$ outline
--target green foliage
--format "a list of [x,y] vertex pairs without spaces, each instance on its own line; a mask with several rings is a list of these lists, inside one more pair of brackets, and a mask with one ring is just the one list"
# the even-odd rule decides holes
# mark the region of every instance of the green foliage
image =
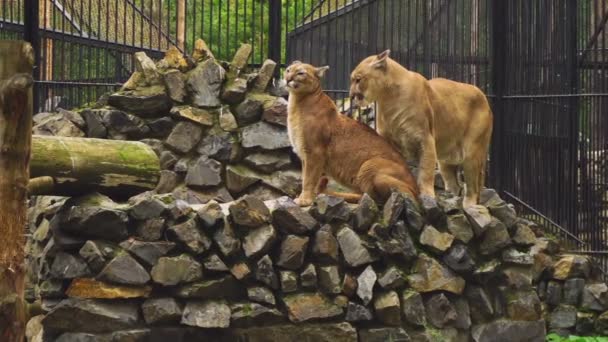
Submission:
[[556,334],[552,333],[552,334],[547,335],[546,340],[548,342],[608,342],[608,337],[586,337],[576,336],[572,335],[566,338],[564,338]]

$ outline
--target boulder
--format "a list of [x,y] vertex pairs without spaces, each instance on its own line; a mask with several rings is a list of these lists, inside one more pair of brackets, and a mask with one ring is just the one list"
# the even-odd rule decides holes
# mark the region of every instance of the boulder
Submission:
[[259,286],[254,286],[256,287],[251,287],[247,288],[247,296],[250,301],[259,303],[263,304],[267,304],[272,306],[276,305],[275,297],[272,291],[268,288]]
[[55,256],[50,269],[50,274],[53,278],[60,279],[69,279],[85,277],[91,274],[89,269],[85,260],[78,256],[76,256],[63,252],[58,252]]
[[171,251],[175,247],[175,243],[171,242],[165,242],[161,241],[157,242],[147,242],[131,239],[129,239],[120,244],[120,248],[121,247],[129,252],[138,259],[142,261],[146,266],[152,266],[156,263],[159,258],[165,255]]
[[351,229],[347,227],[343,227],[337,234],[337,239],[341,250],[347,264],[352,267],[356,267],[366,265],[378,259],[368,249],[364,241]]
[[304,269],[300,275],[301,283],[302,287],[306,289],[315,289],[317,286],[317,275],[315,266],[312,264],[308,264]]
[[458,317],[456,309],[450,300],[442,293],[433,295],[426,301],[425,310],[428,319],[431,324],[437,328],[443,328],[451,325],[455,323]]
[[272,261],[268,255],[263,256],[257,263],[257,267],[255,273],[255,278],[259,281],[273,289],[276,290],[279,288],[279,280],[275,271]]
[[164,86],[160,85],[151,87],[115,93],[109,96],[108,103],[111,106],[115,107],[116,109],[135,114],[143,118],[148,118],[159,117],[167,114],[172,107],[171,99],[165,92]]
[[201,126],[195,123],[186,121],[182,121],[175,126],[166,140],[165,143],[171,149],[179,153],[185,154],[189,152],[197,145],[201,138],[203,132]]
[[414,266],[414,273],[409,278],[409,282],[413,289],[423,293],[441,290],[456,294],[460,294],[463,292],[465,285],[465,280],[455,274],[448,268],[444,266],[434,259],[422,253]]
[[232,313],[231,318],[231,326],[238,327],[252,327],[266,325],[272,325],[282,323],[284,323],[286,320],[282,313],[276,309],[266,307],[257,303],[249,303],[236,303],[231,305],[231,309]]
[[142,311],[145,322],[150,325],[163,324],[169,324],[178,323],[182,316],[182,309],[175,299],[171,298],[155,298],[146,300],[142,305]]
[[332,318],[343,314],[343,309],[335,304],[325,296],[319,293],[302,293],[300,294],[289,295],[283,298],[283,302],[287,310],[289,318],[293,323],[299,323],[311,320],[323,319],[328,318]]
[[276,263],[279,266],[287,269],[294,270],[300,268],[303,264],[310,238],[293,235],[288,235],[282,241]]
[[525,291],[521,291],[513,293],[507,293],[506,300],[507,310],[507,314],[510,319],[521,321],[535,321],[541,318],[541,302],[536,292],[532,290]]
[[201,302],[187,302],[186,306],[185,306],[181,320],[181,324],[203,328],[226,328],[230,326],[231,310],[227,303],[220,301],[205,301]]
[[239,127],[242,127],[256,123],[262,123],[260,120],[262,116],[263,112],[263,102],[251,97],[245,99],[239,104],[233,108],[233,112]]
[[284,152],[276,151],[271,152],[260,152],[247,155],[244,160],[245,164],[253,168],[262,172],[269,173],[283,169],[291,164],[291,160],[288,154]]
[[176,240],[185,246],[187,250],[195,254],[200,254],[208,250],[211,246],[211,241],[199,228],[198,224],[193,217],[185,222],[173,226],[168,229],[169,235]]
[[[272,125],[262,121],[260,121],[244,128],[242,132],[242,146],[246,148],[260,147],[265,150],[275,150],[290,147],[291,145],[286,130]],[[238,115],[239,115],[237,110],[237,121],[241,120]],[[241,104],[246,103],[247,100]]]
[[166,91],[173,102],[183,103],[187,95],[186,88],[185,78],[183,74],[178,70],[173,69],[169,70],[163,74],[163,82],[165,86]]
[[277,97],[272,103],[271,105],[265,107],[262,114],[262,119],[267,122],[272,124],[279,125],[285,127],[287,126],[287,101],[281,97]]
[[363,272],[362,272],[357,279],[357,292],[356,292],[358,296],[363,302],[366,305],[370,303],[373,297],[373,289],[377,279],[377,276],[372,267],[373,266],[367,266]]
[[188,255],[182,254],[183,255],[172,257],[161,257],[152,269],[151,273],[153,281],[164,286],[171,286],[196,281],[202,279],[203,275],[201,264]]
[[353,229],[359,233],[364,233],[368,231],[371,226],[376,220],[379,213],[378,207],[372,198],[368,194],[364,194],[360,200],[356,208],[353,213]]
[[329,294],[337,294],[341,293],[341,280],[339,270],[337,266],[319,266],[317,271],[319,288],[323,292]]
[[229,211],[231,216],[236,225],[251,228],[258,227],[269,222],[270,220],[270,212],[264,203],[260,200],[252,196],[248,195],[229,206]]
[[390,292],[381,293],[375,297],[374,301],[374,305],[375,313],[380,322],[386,325],[395,326],[401,326],[401,309],[400,304],[399,297],[395,291],[388,291]]
[[144,267],[128,254],[119,254],[107,264],[97,277],[100,280],[112,283],[127,285],[143,285],[150,281],[150,276]]
[[220,98],[220,92],[222,84],[225,78],[225,70],[213,59],[210,59],[198,64],[197,67],[190,71],[187,78],[187,86],[190,92],[192,99],[192,103],[198,107],[217,107],[221,105]]
[[[312,252],[315,257],[322,261],[333,262],[338,262],[339,252],[337,239],[335,237],[332,232],[331,226],[325,225],[315,233],[312,246]],[[273,216],[274,218],[274,211]]]
[[250,231],[245,237],[242,244],[243,249],[246,257],[256,257],[265,253],[268,252],[276,240],[277,238],[277,234],[273,226],[269,225],[264,225]]
[[439,232],[435,227],[429,225],[424,228],[420,237],[420,243],[428,247],[433,251],[437,253],[443,253],[447,251],[451,246],[454,240],[454,236],[448,233],[443,232]]
[[272,224],[285,234],[304,234],[314,230],[318,224],[316,220],[308,213],[295,204],[291,199],[284,204],[280,205],[272,211]]
[[134,328],[140,323],[139,308],[135,303],[123,302],[108,303],[100,300],[89,300],[67,299],[62,301],[51,310],[42,321],[42,323],[46,331],[76,331],[94,333],[110,332],[120,330]]
[[258,75],[254,85],[253,89],[260,92],[264,92],[268,87],[275,75],[275,71],[277,63],[267,58],[263,63],[258,72]]
[[222,277],[207,279],[192,283],[182,285],[176,288],[175,295],[180,298],[207,299],[218,299],[235,300],[245,296],[245,288],[231,275],[226,275]]
[[405,276],[401,270],[394,266],[390,266],[379,276],[378,281],[379,285],[386,290],[390,290],[398,288],[403,286],[406,284],[406,280]]
[[511,244],[511,240],[506,226],[501,222],[495,219],[493,219],[490,224],[486,225],[482,240],[479,249],[481,254],[486,255],[490,255],[500,251]]
[[541,320],[537,321],[512,321],[504,319],[500,319],[490,323],[473,326],[471,332],[472,337],[474,342],[523,342],[544,341],[546,334],[545,322]]
[[298,290],[298,277],[296,273],[292,271],[280,271],[280,275],[281,291],[284,293],[290,293],[294,292]]
[[413,325],[418,326],[424,326],[426,323],[426,310],[421,296],[418,292],[407,290],[403,292],[401,299],[404,317],[407,322]]

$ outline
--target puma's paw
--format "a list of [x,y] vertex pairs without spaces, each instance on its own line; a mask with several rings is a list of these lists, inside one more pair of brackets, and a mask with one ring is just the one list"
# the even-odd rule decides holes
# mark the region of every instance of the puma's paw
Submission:
[[309,198],[300,196],[296,200],[295,198],[295,203],[301,207],[306,207],[312,205],[313,201],[312,198]]

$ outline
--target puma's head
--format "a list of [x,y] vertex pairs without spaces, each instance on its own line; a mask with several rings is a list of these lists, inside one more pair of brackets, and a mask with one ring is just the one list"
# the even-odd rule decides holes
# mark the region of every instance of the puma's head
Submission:
[[365,106],[369,102],[375,101],[382,90],[382,85],[386,84],[387,78],[391,76],[387,71],[390,58],[390,49],[379,54],[367,57],[355,68],[351,74],[350,96],[356,106]]
[[324,74],[329,68],[328,66],[320,67],[318,68],[308,64],[303,63],[299,61],[295,61],[285,70],[284,77],[287,89],[290,93],[305,94],[313,92],[319,89],[321,80]]

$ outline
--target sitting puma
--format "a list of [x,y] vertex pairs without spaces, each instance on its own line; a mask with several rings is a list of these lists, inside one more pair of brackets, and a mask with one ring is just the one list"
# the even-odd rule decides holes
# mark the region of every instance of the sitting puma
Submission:
[[353,202],[359,201],[362,192],[381,202],[385,201],[394,189],[417,198],[418,191],[415,180],[411,174],[403,157],[387,142],[371,129],[364,125],[339,113],[332,99],[322,91],[320,81],[328,67],[315,68],[311,65],[296,61],[286,69],[285,79],[289,93],[288,110],[288,133],[293,149],[302,161],[303,171],[303,189],[296,201],[300,206],[310,206],[317,193],[326,183],[325,175],[330,176],[338,182],[358,192],[354,194],[338,193],[332,194]]
[[376,126],[378,133],[400,149],[405,158],[418,164],[419,168],[418,183],[421,192],[420,199],[425,202],[435,197],[434,188],[434,175],[437,162],[448,191],[459,196],[460,190],[457,175],[458,166],[463,168],[466,187],[463,202],[463,207],[469,207],[478,203],[480,191],[484,184],[486,159],[492,133],[493,117],[488,101],[482,91],[474,86],[441,78],[428,80],[420,74],[408,70],[390,58],[388,50],[378,55],[367,57],[354,70],[351,75],[350,96],[357,102],[376,102],[378,106]]

